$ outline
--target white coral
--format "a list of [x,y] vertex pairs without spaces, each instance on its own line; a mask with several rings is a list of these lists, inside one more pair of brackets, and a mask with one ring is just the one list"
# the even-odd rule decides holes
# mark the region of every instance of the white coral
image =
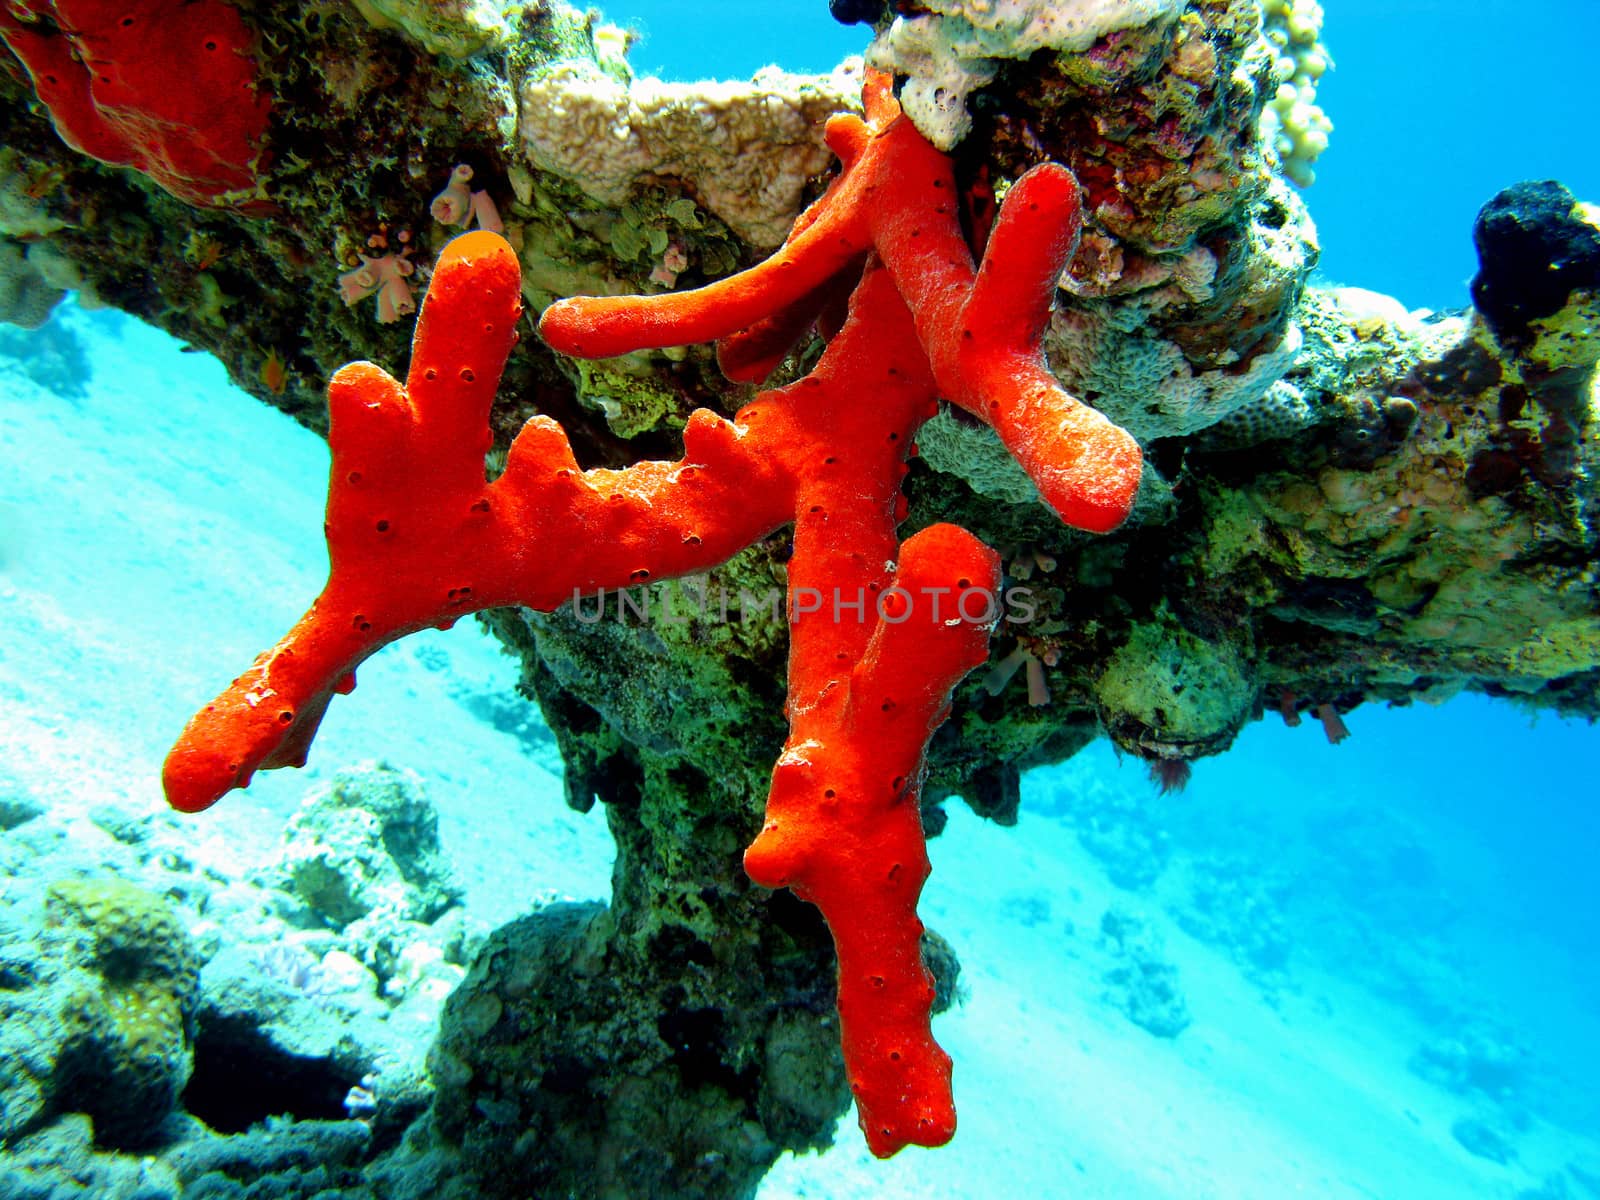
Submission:
[[1000,59],[1023,60],[1042,50],[1079,54],[1113,31],[1141,27],[1182,12],[1184,0],[925,0],[915,17],[898,17],[876,38],[868,52],[869,65],[910,77],[901,95],[902,106],[918,130],[940,149],[949,151],[971,129],[966,97],[992,80]]
[[523,152],[532,167],[567,178],[602,205],[621,205],[634,185],[659,177],[681,178],[699,201],[754,247],[767,250],[781,243],[800,207],[806,181],[829,168],[834,159],[822,140],[822,128],[833,113],[859,107],[860,60],[852,60],[825,77],[799,76],[768,67],[747,82],[666,83],[649,77],[624,83],[588,61],[566,61],[532,74],[521,86],[519,127]]
[[496,0],[352,0],[354,7],[376,29],[396,29],[430,54],[440,54],[457,59],[469,58],[510,36],[507,7]]

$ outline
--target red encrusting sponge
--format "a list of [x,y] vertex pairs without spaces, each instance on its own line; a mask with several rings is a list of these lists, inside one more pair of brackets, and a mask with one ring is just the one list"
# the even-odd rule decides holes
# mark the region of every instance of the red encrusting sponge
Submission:
[[136,168],[178,198],[199,207],[217,206],[235,200],[246,211],[263,203],[252,199],[272,102],[257,84],[253,38],[237,10],[220,0],[15,0],[0,7],[0,36],[30,73],[38,97],[49,110],[57,132],[68,145],[106,164]]

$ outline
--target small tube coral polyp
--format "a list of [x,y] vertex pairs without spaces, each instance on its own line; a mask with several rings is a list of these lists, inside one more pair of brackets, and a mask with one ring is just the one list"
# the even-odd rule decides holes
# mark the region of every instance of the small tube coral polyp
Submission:
[[205,808],[259,769],[301,763],[332,694],[353,688],[355,667],[386,642],[481,608],[517,604],[548,611],[574,596],[703,571],[786,524],[795,532],[788,567],[792,606],[786,746],[774,770],[764,825],[744,856],[749,877],[765,887],[786,887],[820,907],[837,943],[840,1038],[867,1145],[882,1157],[910,1144],[942,1145],[955,1131],[949,1059],[930,1034],[933,982],[921,958],[917,901],[929,869],[919,811],[926,742],[948,713],[952,688],[985,657],[1000,585],[999,557],[962,528],[936,524],[900,542],[901,484],[914,435],[945,396],[989,420],[1063,519],[1090,530],[1110,530],[1126,516],[1139,480],[1140,452],[1129,435],[1064,393],[1043,367],[1037,343],[1078,228],[1077,185],[1061,167],[1036,167],[1013,186],[978,265],[959,230],[951,166],[902,120],[881,76],[867,84],[869,121],[838,117],[827,132],[846,169],[771,261],[693,293],[563,301],[548,309],[539,330],[559,350],[592,356],[716,337],[726,372],[758,379],[845,293],[850,305],[813,370],[795,383],[762,392],[731,421],[698,409],[685,425],[681,460],[581,471],[558,424],[537,416],[513,440],[500,478],[484,482],[489,410],[520,316],[518,262],[505,240],[484,231],[458,237],[442,253],[419,319],[405,385],[367,362],[345,366],[330,380],[329,582],[298,624],[186,728],[164,765],[168,801],[186,812]]
[[469,186],[474,174],[470,165],[462,164],[456,166],[446,187],[432,199],[429,213],[441,224],[467,227],[475,222],[478,228],[497,233],[502,233],[504,228],[496,206],[486,190],[472,191]]
[[392,323],[416,310],[415,299],[407,279],[414,273],[414,265],[401,253],[392,252],[377,258],[360,255],[360,266],[339,275],[340,298],[347,307],[375,293],[378,297],[378,318],[381,323]]

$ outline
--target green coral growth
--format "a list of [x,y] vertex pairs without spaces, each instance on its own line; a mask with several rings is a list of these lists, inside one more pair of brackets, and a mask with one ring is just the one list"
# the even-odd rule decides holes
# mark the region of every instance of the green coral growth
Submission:
[[1250,715],[1255,691],[1252,670],[1241,647],[1228,638],[1206,639],[1168,618],[1135,626],[1128,641],[1110,657],[1093,688],[1107,730],[1122,747],[1185,757],[1214,752],[1228,745]]
[[100,1144],[128,1146],[148,1138],[174,1106],[191,1073],[194,1017],[198,1000],[199,956],[179,917],[165,899],[119,879],[69,879],[50,886],[45,903],[47,925],[58,930],[78,968],[63,980],[65,997],[59,1017],[66,1027],[57,1079],[57,1106],[91,1114]]
[[[646,370],[630,373],[625,360],[584,361],[577,363],[579,379],[578,396],[585,404],[603,414],[609,427],[619,436],[626,438],[650,431],[683,406],[675,392],[661,384],[655,375]],[[681,427],[684,418],[680,415],[675,423]]]

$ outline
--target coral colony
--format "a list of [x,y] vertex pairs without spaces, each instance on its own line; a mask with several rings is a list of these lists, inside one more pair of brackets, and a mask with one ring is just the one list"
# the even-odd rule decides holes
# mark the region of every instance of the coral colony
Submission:
[[[472,1194],[527,1194],[526,1168],[655,1195],[636,1180],[721,1173],[732,1195],[782,1150],[825,1144],[843,1100],[816,921],[786,923],[787,896],[755,894],[732,863],[782,738],[745,874],[817,906],[837,948],[838,1039],[867,1145],[879,1156],[953,1136],[951,1064],[929,1029],[934,992],[917,905],[927,874],[921,791],[956,792],[996,821],[1016,813],[1019,773],[1107,736],[1170,791],[1267,707],[1338,744],[1355,705],[1482,691],[1592,718],[1598,706],[1593,413],[1600,255],[1596,213],[1554,182],[1508,187],[1479,216],[1472,312],[1423,315],[1361,289],[1313,286],[1317,234],[1289,180],[1309,184],[1331,128],[1316,91],[1330,63],[1316,0],[833,0],[837,17],[875,25],[865,70],[678,86],[631,76],[623,33],[555,2],[243,5],[214,0],[7,0],[0,38],[18,61],[0,79],[0,319],[37,327],[69,288],[146,318],[223,361],[240,385],[329,436],[328,582],[298,623],[184,728],[163,769],[170,804],[199,812],[264,769],[303,764],[327,706],[380,646],[486,608],[560,743],[570,804],[608,803],[620,862],[611,908],[541,912],[496,934],[444,1011],[430,1112]],[[786,581],[787,734],[776,717],[775,607],[756,647],[595,622],[607,594],[712,570],[732,583]],[[151,960],[166,1071],[135,1095],[153,1124],[176,1105],[187,1073],[198,966],[174,951]],[[614,973],[551,970],[533,996],[505,963],[576,955],[594,932]],[[1038,622],[1007,622],[988,667],[951,702],[1027,580],[1038,582]],[[653,1021],[683,1008],[659,981],[692,992],[713,1029],[673,1041]],[[344,1111],[380,1126],[393,1110],[382,1078],[349,1088]],[[678,1053],[732,1078],[716,1107],[678,1075]],[[67,892],[54,902],[62,923],[136,902]],[[257,964],[308,995],[326,984],[290,953]],[[544,1073],[551,1044],[588,1038],[558,1087]],[[604,1146],[562,1108],[577,1094],[609,1123]],[[176,918],[145,914],[140,938],[172,948]],[[675,710],[628,703],[676,674]],[[666,1099],[688,1107],[647,1130],[630,1113]],[[770,1067],[795,1036],[816,1075]],[[405,382],[363,357],[393,362],[416,315]],[[529,304],[545,346],[513,355]],[[730,418],[709,407],[733,391],[750,399]],[[504,1169],[498,1192],[467,1167]]]
[[482,231],[456,238],[441,255],[418,324],[406,384],[367,362],[348,365],[330,380],[332,470],[326,529],[332,570],[326,588],[296,626],[188,725],[165,764],[166,794],[178,809],[200,811],[261,768],[300,764],[331,697],[354,686],[354,668],[385,643],[486,607],[520,604],[547,611],[576,595],[703,571],[786,523],[795,526],[789,584],[834,601],[791,613],[787,743],[774,771],[764,828],[744,856],[752,880],[816,903],[835,936],[844,1058],[868,1144],[877,1155],[946,1142],[955,1131],[949,1060],[930,1035],[933,982],[922,961],[916,903],[929,869],[918,804],[923,755],[958,680],[985,660],[1000,587],[999,556],[959,527],[937,524],[900,543],[894,529],[906,510],[900,487],[915,434],[942,395],[992,426],[1061,519],[1082,530],[1111,531],[1127,516],[1140,479],[1141,453],[1129,435],[1064,392],[1043,366],[1038,347],[1057,277],[1074,250],[1079,228],[1078,185],[1064,167],[1036,166],[1013,185],[977,262],[961,228],[952,166],[901,115],[882,74],[865,84],[866,118],[836,116],[826,134],[844,169],[769,260],[697,291],[658,296],[563,300],[547,309],[538,331],[554,348],[587,358],[717,339],[720,365],[731,379],[761,380],[819,320],[832,334],[822,358],[803,380],[759,395],[730,422],[702,409],[688,420],[682,460],[582,471],[559,424],[537,416],[515,438],[500,479],[484,483],[488,412],[521,315],[518,259],[501,237]]

